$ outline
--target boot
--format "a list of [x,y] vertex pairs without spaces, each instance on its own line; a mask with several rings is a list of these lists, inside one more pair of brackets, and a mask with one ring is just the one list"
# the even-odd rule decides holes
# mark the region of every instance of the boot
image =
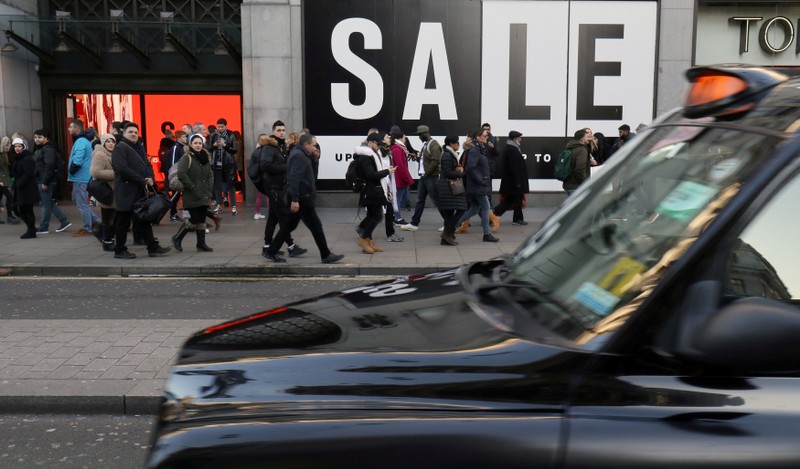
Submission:
[[361,247],[363,252],[369,254],[373,254],[376,252],[375,251],[372,246],[371,239],[367,238],[360,238],[357,240],[357,244]]
[[469,220],[465,220],[467,221],[462,222],[460,226],[455,230],[455,234],[460,234],[467,233],[469,228],[470,224]]
[[10,213],[7,218],[7,223],[11,225],[16,225],[20,223],[20,220],[12,215]]
[[178,252],[183,252],[182,248],[181,243],[183,239],[188,232],[189,231],[189,227],[187,223],[183,223],[179,228],[178,232],[171,238],[173,243],[173,245]]
[[444,245],[457,246],[459,243],[455,240],[454,235],[454,234],[455,233],[446,231],[442,233],[441,238],[441,242],[440,244]]
[[374,239],[370,239],[370,244],[374,252],[384,252],[384,249],[376,245]]
[[104,240],[102,243],[104,252],[114,252],[115,248],[114,247],[114,242],[111,240]]
[[205,223],[201,223],[196,225],[197,245],[197,250],[204,252],[211,252],[214,250],[206,244],[205,239]]
[[500,217],[494,214],[493,210],[489,211],[490,224],[492,232],[496,232],[499,229],[500,225]]

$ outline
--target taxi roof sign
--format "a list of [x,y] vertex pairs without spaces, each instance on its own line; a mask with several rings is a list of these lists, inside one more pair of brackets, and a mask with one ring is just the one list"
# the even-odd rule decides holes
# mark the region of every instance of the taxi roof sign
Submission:
[[684,116],[694,118],[709,116],[726,116],[746,111],[752,108],[761,92],[787,80],[787,76],[777,72],[763,68],[740,65],[698,66],[690,69],[685,73],[691,84],[685,100]]

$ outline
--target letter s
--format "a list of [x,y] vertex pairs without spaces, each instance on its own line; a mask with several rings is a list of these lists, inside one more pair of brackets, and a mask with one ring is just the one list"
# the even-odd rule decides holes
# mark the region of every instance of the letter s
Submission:
[[373,117],[379,113],[383,104],[383,81],[379,72],[349,49],[349,39],[352,34],[359,33],[363,35],[365,49],[382,49],[382,36],[379,27],[372,21],[362,18],[350,18],[342,21],[336,25],[331,34],[331,45],[333,57],[337,63],[361,80],[365,86],[366,90],[364,103],[357,105],[350,102],[349,93],[350,83],[331,83],[331,103],[335,111],[344,118],[355,120],[361,120]]

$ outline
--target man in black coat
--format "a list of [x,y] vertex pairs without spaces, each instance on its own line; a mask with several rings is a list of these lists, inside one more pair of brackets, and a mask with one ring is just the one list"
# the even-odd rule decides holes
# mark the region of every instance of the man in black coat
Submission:
[[519,131],[511,131],[502,156],[503,168],[500,191],[503,200],[491,211],[499,217],[513,206],[513,225],[528,225],[524,220],[522,209],[524,195],[529,192],[529,184],[527,168],[520,147],[522,135]]
[[154,238],[151,224],[140,221],[133,216],[133,204],[145,196],[145,186],[154,187],[154,175],[152,167],[139,140],[139,129],[136,123],[128,122],[123,129],[122,139],[112,152],[112,165],[115,175],[115,188],[114,193],[116,209],[115,234],[116,243],[114,257],[121,259],[134,259],[136,255],[128,251],[126,245],[128,228],[133,220],[135,230],[139,230],[146,245],[150,257],[155,257],[167,253],[171,248],[159,246]]
[[336,263],[345,256],[331,252],[327,244],[322,225],[315,209],[316,192],[312,158],[315,140],[314,136],[310,134],[305,134],[300,136],[299,142],[290,153],[287,163],[287,186],[286,197],[290,203],[289,207],[290,215],[286,225],[281,225],[279,231],[264,256],[274,262],[285,262],[285,259],[278,254],[278,249],[285,241],[302,220],[311,233],[320,252],[322,263]]

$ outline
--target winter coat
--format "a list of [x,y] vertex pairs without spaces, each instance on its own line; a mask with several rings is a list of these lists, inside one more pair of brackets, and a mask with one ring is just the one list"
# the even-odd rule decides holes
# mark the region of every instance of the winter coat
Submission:
[[381,169],[382,165],[379,164],[380,156],[367,146],[360,146],[355,149],[354,154],[359,174],[365,179],[365,186],[361,193],[360,202],[361,206],[384,205],[388,204],[389,198],[389,173],[388,169]]
[[589,155],[586,146],[575,139],[571,139],[566,146],[572,153],[572,171],[568,177],[564,180],[562,186],[564,190],[576,190],[580,184],[589,179],[590,175]]
[[286,186],[287,158],[277,140],[273,137],[268,137],[267,144],[260,148],[261,158],[260,165],[262,173],[266,175],[267,185],[271,190],[283,190]]
[[53,184],[57,184],[60,177],[57,173],[58,161],[61,157],[55,147],[49,142],[35,150],[33,158],[36,168],[36,179],[39,184],[43,184],[49,186]]
[[132,211],[133,204],[145,196],[145,178],[154,178],[153,169],[140,143],[132,143],[123,137],[112,152],[112,164],[115,175],[115,204],[117,210],[125,212]]
[[466,193],[471,196],[480,195],[491,195],[492,189],[488,159],[484,153],[483,146],[479,144],[475,144],[468,152],[466,159],[466,165],[464,169],[465,179]]
[[92,146],[91,141],[85,132],[78,135],[73,144],[69,159],[67,165],[68,169],[71,163],[81,167],[75,174],[68,174],[68,181],[76,183],[88,183],[90,179],[90,168],[92,157]]
[[13,160],[13,155],[10,152],[6,153],[0,153],[0,182],[6,187],[10,188],[11,186],[10,177],[11,179],[11,164]]
[[508,140],[504,149],[502,159],[504,161],[503,170],[500,188],[500,193],[506,195],[525,194],[529,192],[529,179],[526,165],[519,146],[512,140]]
[[312,160],[312,156],[299,146],[296,146],[290,153],[287,162],[287,184],[286,189],[291,202],[299,202],[302,204],[316,204],[316,194],[314,170]]
[[396,187],[400,189],[410,186],[415,182],[409,171],[408,166],[408,152],[405,146],[400,143],[395,143],[391,148],[391,153],[394,166],[397,168],[394,174]]
[[208,205],[209,196],[213,187],[213,173],[210,165],[207,160],[204,165],[191,150],[187,146],[185,155],[179,160],[178,165],[177,176],[183,185],[184,189],[182,194],[184,207],[189,208],[203,207]]
[[464,194],[453,196],[449,181],[456,179],[463,179],[463,172],[455,171],[458,164],[458,156],[450,147],[446,146],[441,157],[441,161],[440,174],[436,181],[436,185],[439,198],[437,208],[441,210],[467,210],[467,201]]
[[221,149],[214,146],[213,143],[223,137],[217,132],[213,133],[206,143],[206,148],[212,156],[212,168],[226,183],[235,183],[237,179],[238,170],[234,156],[237,152],[236,138],[232,132],[228,131],[224,136],[225,146]]
[[[108,183],[113,191],[115,184],[115,175],[112,163],[112,154],[106,149],[104,145],[100,144],[95,146],[92,155],[92,160],[90,168],[90,174],[93,179],[100,180]],[[102,208],[111,209],[115,208],[115,203],[104,204],[98,200],[97,203]]]
[[16,152],[12,153],[13,157],[13,174],[15,179],[13,187],[14,189],[14,206],[31,205],[40,202],[39,192],[35,178],[35,164],[31,153],[25,148],[21,153],[17,154]]
[[433,177],[438,176],[441,156],[443,151],[441,146],[435,139],[430,139],[423,147],[422,154],[421,154],[424,170],[424,177]]

